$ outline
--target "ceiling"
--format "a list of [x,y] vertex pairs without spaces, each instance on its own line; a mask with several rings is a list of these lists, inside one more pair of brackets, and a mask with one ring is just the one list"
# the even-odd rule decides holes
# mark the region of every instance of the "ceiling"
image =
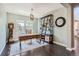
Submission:
[[48,12],[53,11],[62,7],[63,7],[61,4],[57,3],[3,3],[3,5],[5,9],[7,12],[16,14],[25,15],[29,16],[30,12],[30,9],[33,8],[34,9],[33,12],[34,16],[37,18],[41,17],[42,15]]

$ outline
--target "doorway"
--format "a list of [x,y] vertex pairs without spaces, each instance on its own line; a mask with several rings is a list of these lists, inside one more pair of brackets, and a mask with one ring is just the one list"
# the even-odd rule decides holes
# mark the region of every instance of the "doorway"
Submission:
[[73,21],[74,25],[71,25],[75,27],[73,27],[74,31],[74,45],[75,51],[75,55],[79,55],[79,4],[73,4]]

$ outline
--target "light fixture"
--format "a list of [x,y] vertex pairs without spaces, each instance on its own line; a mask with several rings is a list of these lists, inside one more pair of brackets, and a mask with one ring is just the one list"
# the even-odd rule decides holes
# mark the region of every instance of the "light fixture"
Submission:
[[31,8],[30,19],[30,20],[34,20],[33,9],[34,8]]

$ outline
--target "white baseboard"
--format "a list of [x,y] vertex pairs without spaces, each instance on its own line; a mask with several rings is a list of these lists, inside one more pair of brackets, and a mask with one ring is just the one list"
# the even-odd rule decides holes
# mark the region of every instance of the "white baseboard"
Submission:
[[66,47],[66,45],[55,41],[53,41],[53,43],[58,44],[58,45]]
[[75,48],[65,48],[70,51],[76,50],[75,49]]
[[6,45],[6,43],[5,43],[2,48],[0,52],[0,56],[3,51]]
[[58,44],[58,45],[66,47],[66,49],[70,51],[75,50],[75,48],[69,48],[65,45],[61,43],[53,41],[53,43]]

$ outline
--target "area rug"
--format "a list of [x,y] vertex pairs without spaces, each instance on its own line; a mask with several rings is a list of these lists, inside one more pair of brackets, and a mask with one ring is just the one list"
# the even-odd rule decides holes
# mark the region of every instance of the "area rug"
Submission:
[[35,49],[46,45],[49,44],[44,42],[43,44],[43,42],[39,43],[38,42],[36,39],[33,39],[32,42],[32,44],[27,44],[31,41],[30,40],[22,42],[21,51],[20,49],[19,42],[18,42],[14,44],[12,44],[10,49],[11,49],[9,53],[10,55],[8,56],[14,56],[24,52],[31,51],[29,50]]

